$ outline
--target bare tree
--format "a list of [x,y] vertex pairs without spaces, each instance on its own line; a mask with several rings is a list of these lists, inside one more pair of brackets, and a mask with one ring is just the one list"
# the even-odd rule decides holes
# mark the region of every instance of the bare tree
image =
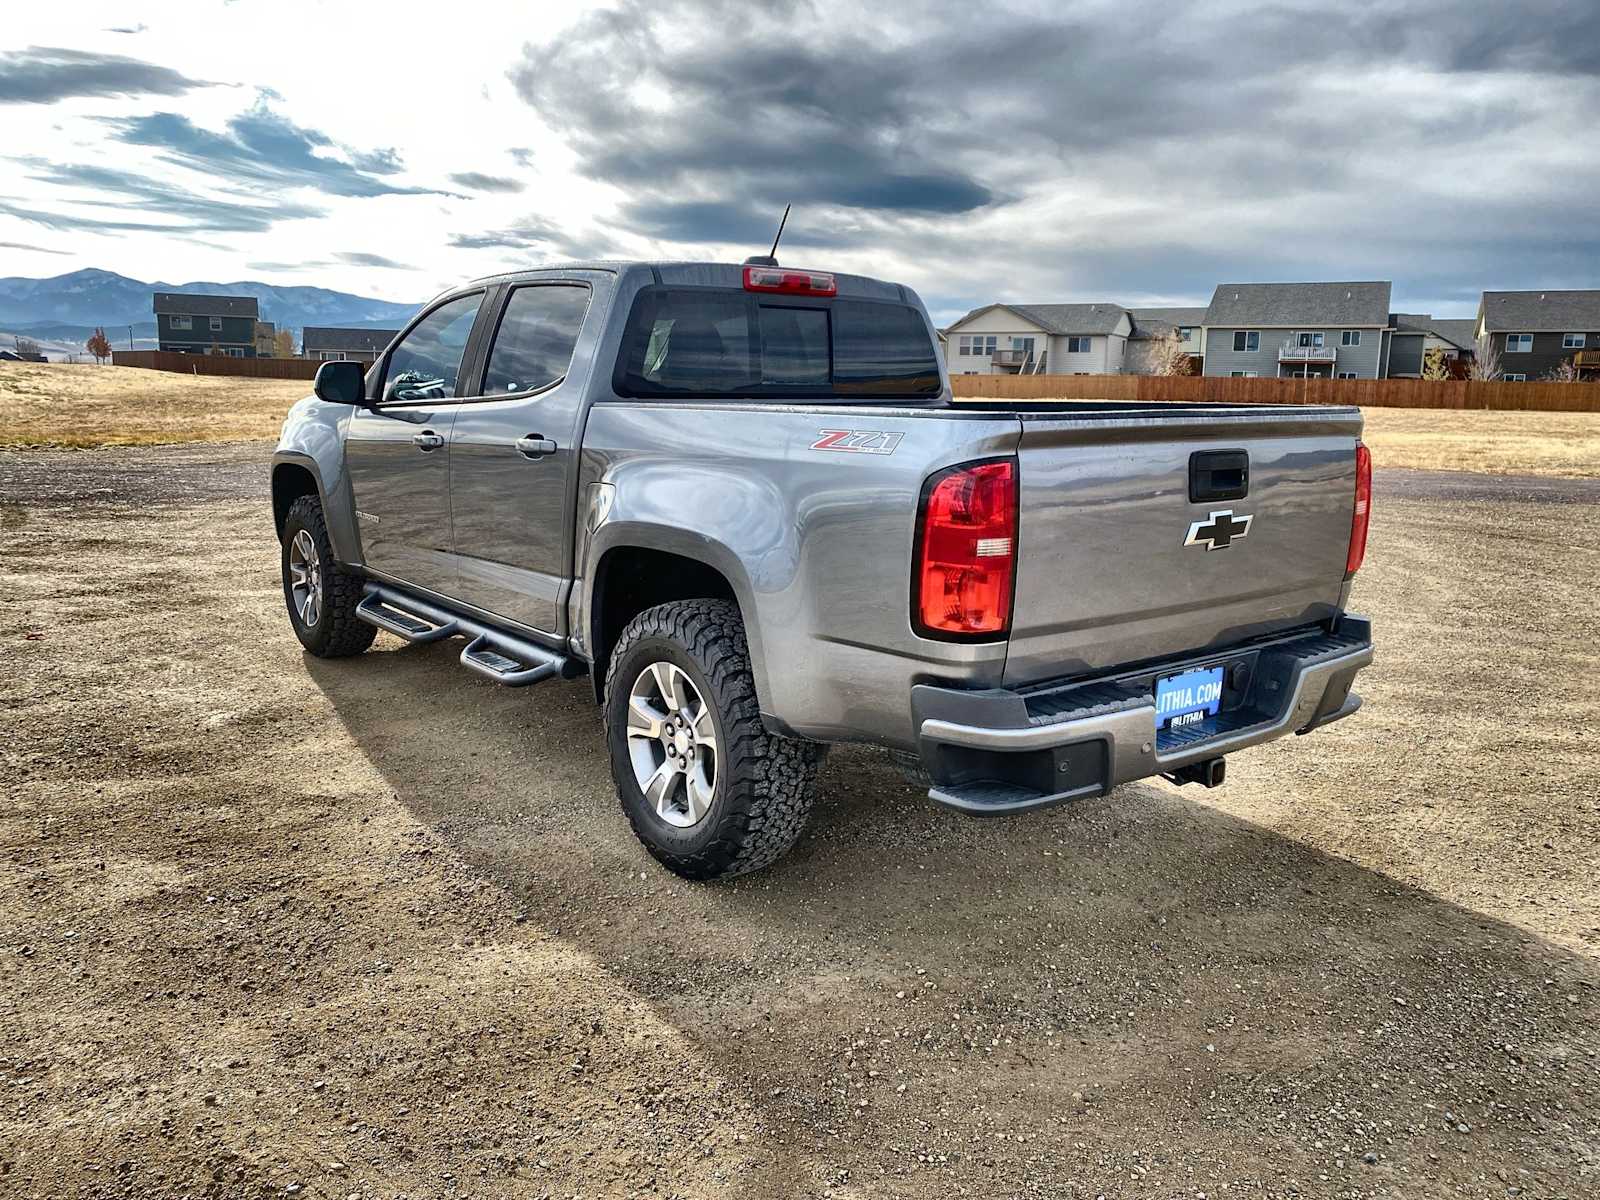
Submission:
[[86,350],[95,357],[97,364],[102,363],[111,356],[112,350],[103,328],[97,327],[86,343]]
[[1478,339],[1474,357],[1468,369],[1468,378],[1473,381],[1484,382],[1499,381],[1502,377],[1503,373],[1499,354],[1495,347],[1491,336],[1486,335]]
[[1148,360],[1151,374],[1157,376],[1186,376],[1192,373],[1192,358],[1184,340],[1175,327],[1152,341]]
[[1433,347],[1424,352],[1421,379],[1435,381],[1448,381],[1451,377],[1450,363],[1445,351],[1440,347]]
[[273,356],[284,358],[291,358],[295,356],[295,340],[292,331],[286,328],[281,328],[276,331],[273,342]]
[[1580,382],[1580,376],[1574,361],[1571,357],[1563,360],[1544,374],[1541,379],[1549,382],[1570,383]]

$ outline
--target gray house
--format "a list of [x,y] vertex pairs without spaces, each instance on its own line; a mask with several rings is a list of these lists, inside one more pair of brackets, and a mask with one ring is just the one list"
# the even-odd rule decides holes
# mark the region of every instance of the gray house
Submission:
[[220,296],[188,293],[156,292],[153,296],[153,310],[156,316],[158,346],[159,350],[195,354],[219,354],[234,357],[257,357],[256,326],[259,318],[258,303],[254,297]]
[[1218,284],[1205,317],[1204,375],[1210,376],[1311,377],[1372,379],[1384,376],[1388,350],[1391,284],[1387,281],[1242,284]]
[[302,357],[319,361],[344,360],[372,363],[383,351],[400,331],[392,329],[361,329],[326,327],[306,327],[302,334]]
[[1487,291],[1482,294],[1477,321],[1479,334],[1499,353],[1502,377],[1511,381],[1537,380],[1570,358],[1584,375],[1600,370],[1600,290]]
[[[1438,348],[1448,360],[1466,360],[1472,358],[1474,348],[1473,321],[1465,319],[1435,319],[1429,314],[1390,313],[1390,345],[1385,376],[1395,378],[1421,378],[1427,352]],[[1464,362],[1452,369],[1452,374],[1459,376],[1465,371]]]

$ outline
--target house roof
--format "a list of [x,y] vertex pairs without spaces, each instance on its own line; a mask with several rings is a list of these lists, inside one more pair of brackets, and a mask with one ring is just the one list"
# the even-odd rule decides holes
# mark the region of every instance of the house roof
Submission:
[[947,328],[947,333],[957,330],[962,324],[996,308],[1005,308],[1053,335],[1113,334],[1128,310],[1112,302],[1069,304],[1030,304],[1000,303],[987,305],[971,311]]
[[354,351],[378,353],[385,349],[398,333],[398,329],[366,329],[307,326],[302,333],[302,347],[305,352],[316,350]]
[[1435,319],[1432,324],[1432,332],[1464,350],[1474,350],[1477,339],[1477,322],[1475,318],[1467,319]]
[[1432,335],[1449,342],[1460,349],[1472,349],[1475,344],[1477,322],[1473,319],[1437,319],[1428,314],[1390,313],[1390,325],[1394,327],[1396,335]]
[[226,296],[179,292],[154,292],[153,297],[153,312],[159,315],[171,314],[184,315],[249,317],[253,319],[259,317],[258,300],[254,297]]
[[1130,311],[1134,326],[1131,338],[1135,340],[1146,340],[1161,337],[1180,327],[1198,327],[1204,323],[1207,309],[1202,307],[1163,307],[1159,308],[1142,308]]
[[1600,330],[1600,290],[1484,291],[1479,310],[1488,332],[1586,332]]
[[1213,327],[1271,326],[1284,327],[1352,326],[1385,327],[1388,321],[1391,283],[1387,281],[1364,281],[1356,282],[1306,282],[1298,283],[1218,284],[1203,324]]

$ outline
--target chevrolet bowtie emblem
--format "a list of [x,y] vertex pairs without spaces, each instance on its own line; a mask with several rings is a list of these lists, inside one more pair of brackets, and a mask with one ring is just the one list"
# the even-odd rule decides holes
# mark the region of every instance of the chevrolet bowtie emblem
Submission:
[[1253,520],[1253,515],[1235,516],[1231,510],[1218,510],[1210,513],[1206,519],[1191,524],[1184,544],[1188,546],[1203,545],[1208,552],[1228,547],[1236,540],[1246,536]]

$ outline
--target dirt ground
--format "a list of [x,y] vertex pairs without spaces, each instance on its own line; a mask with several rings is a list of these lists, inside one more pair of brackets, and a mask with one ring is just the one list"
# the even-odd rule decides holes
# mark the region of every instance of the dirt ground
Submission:
[[225,442],[275,438],[289,407],[310,390],[307,381],[203,376],[108,365],[0,363],[0,445],[98,446],[193,442]]
[[0,1194],[22,1196],[1071,1197],[1600,1195],[1600,797],[1592,733],[1600,717],[1600,488],[1574,480],[1556,487],[1379,471],[1370,558],[1354,598],[1379,631],[1362,713],[1334,727],[1239,755],[1219,791],[1148,784],[1025,819],[979,823],[933,807],[874,752],[844,748],[830,758],[814,823],[794,854],[767,872],[727,886],[692,885],[663,873],[632,839],[614,797],[586,681],[502,691],[459,669],[452,645],[405,648],[385,636],[362,658],[329,664],[302,656],[283,613],[258,448],[0,454],[0,766]]

